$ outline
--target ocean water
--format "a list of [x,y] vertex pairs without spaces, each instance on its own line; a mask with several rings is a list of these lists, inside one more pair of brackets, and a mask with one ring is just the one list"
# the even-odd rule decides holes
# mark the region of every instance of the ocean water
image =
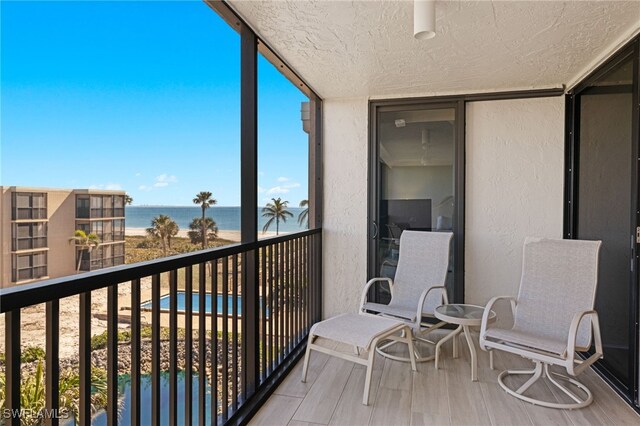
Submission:
[[[197,206],[176,207],[170,206],[126,206],[125,211],[125,226],[128,228],[146,228],[151,226],[151,222],[153,218],[161,214],[169,216],[177,223],[181,230],[188,230],[190,222],[197,217],[201,217],[202,213],[201,208]],[[240,231],[240,207],[221,207],[215,206],[206,209],[206,216],[211,217],[215,220],[219,230],[232,231]],[[280,231],[285,232],[294,232],[306,229],[306,223],[302,227],[298,225],[298,216],[304,209],[291,206],[288,210],[293,214],[292,218],[287,219],[287,223],[280,222]],[[261,231],[265,223],[268,219],[262,217],[262,207],[257,210],[258,222],[258,230]],[[275,231],[275,222],[269,229],[269,231]]]

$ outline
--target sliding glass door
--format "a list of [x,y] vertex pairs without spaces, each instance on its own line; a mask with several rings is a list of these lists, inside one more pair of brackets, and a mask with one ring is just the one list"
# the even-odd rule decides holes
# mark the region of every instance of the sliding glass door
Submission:
[[596,297],[596,306],[601,324],[604,356],[597,367],[630,399],[637,402],[638,364],[638,301],[638,259],[640,245],[638,175],[638,48],[637,44],[613,59],[598,72],[581,84],[568,99],[568,108],[572,119],[569,137],[568,190],[566,237],[591,240],[602,240],[599,269],[599,285]]
[[[461,109],[458,102],[430,104],[429,103],[402,105],[386,103],[372,103],[371,136],[369,182],[370,187],[369,216],[370,221],[369,242],[369,277],[394,277],[398,261],[400,237],[405,230],[428,232],[453,232],[457,235],[461,234],[460,219],[461,187],[455,185],[464,182],[458,175],[464,171],[458,161],[462,157],[460,140],[464,137],[459,129],[462,122]],[[450,299],[462,300],[462,294],[456,283],[456,279],[462,280],[462,274],[456,275],[455,267],[462,259],[455,254],[462,240],[458,238],[454,241],[447,283]],[[376,292],[377,299],[383,303],[389,300],[390,296],[386,287],[379,287]]]

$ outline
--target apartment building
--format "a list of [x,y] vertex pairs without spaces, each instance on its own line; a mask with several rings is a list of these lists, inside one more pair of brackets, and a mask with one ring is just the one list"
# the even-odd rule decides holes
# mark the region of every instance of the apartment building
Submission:
[[[89,271],[124,264],[124,235],[125,225],[124,204],[125,192],[84,189],[56,189],[1,186],[0,191],[0,214],[1,218],[0,239],[2,250],[2,259],[0,263],[1,288],[32,282],[38,280],[75,274],[80,271]],[[100,244],[90,252],[68,241],[78,229],[98,235]]]

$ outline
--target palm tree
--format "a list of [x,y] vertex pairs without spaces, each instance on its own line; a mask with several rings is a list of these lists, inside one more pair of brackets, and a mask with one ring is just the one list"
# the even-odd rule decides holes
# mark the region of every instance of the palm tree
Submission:
[[262,210],[262,217],[268,217],[269,219],[265,224],[263,228],[263,233],[266,233],[269,228],[275,220],[276,226],[276,235],[280,234],[279,233],[279,225],[280,221],[285,222],[288,217],[293,217],[293,214],[287,210],[288,205],[288,201],[282,201],[281,198],[272,198],[273,203],[268,203]]
[[89,256],[93,249],[98,247],[100,244],[100,239],[95,233],[91,233],[87,234],[84,230],[77,230],[74,232],[74,236],[69,238],[69,244],[74,243],[76,247],[80,248],[80,254],[78,259],[77,268],[77,272],[81,271],[80,270],[82,259],[82,252],[86,250]]
[[129,194],[125,194],[124,197],[124,201],[126,205],[131,205],[133,201],[133,199]]
[[298,218],[298,223],[301,227],[304,223],[308,228],[308,219],[309,209],[308,204],[309,206],[309,201],[305,199],[306,200],[301,200],[299,204],[299,207],[306,207],[304,210],[299,213]]
[[194,218],[189,226],[190,230],[188,234],[192,244],[196,244],[202,241],[202,229],[206,229],[206,240],[211,241],[218,237],[217,236],[218,228],[215,221],[211,217],[206,217],[204,227],[202,224],[202,218]]
[[151,222],[151,227],[147,228],[146,231],[150,236],[161,241],[164,256],[167,256],[167,247],[170,247],[171,236],[172,237],[178,234],[179,228],[176,222],[166,215],[161,214],[153,218]]
[[207,191],[202,191],[197,194],[197,196],[193,199],[193,203],[201,206],[202,210],[201,224],[202,226],[201,236],[202,240],[202,249],[206,248],[206,236],[207,232],[205,227],[206,223],[205,218],[205,213],[206,209],[216,204],[217,204],[217,200],[212,198],[212,193]]

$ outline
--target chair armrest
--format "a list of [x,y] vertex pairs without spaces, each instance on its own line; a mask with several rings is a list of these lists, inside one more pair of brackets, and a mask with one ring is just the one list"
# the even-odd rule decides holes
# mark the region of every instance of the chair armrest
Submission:
[[436,290],[440,290],[442,293],[442,304],[448,304],[448,298],[445,286],[433,286],[428,289],[424,290],[421,294],[417,308],[416,323],[419,324],[421,323],[424,304],[430,292]]
[[490,299],[485,308],[483,313],[480,332],[479,341],[480,348],[486,351],[487,350],[484,344],[485,341],[484,336],[487,330],[489,316],[495,303],[500,300],[508,300],[512,303],[510,303],[512,314],[515,314],[515,309],[517,302],[515,297],[509,296],[497,296]]
[[373,278],[366,283],[362,292],[360,305],[359,312],[363,312],[363,307],[367,300],[367,294],[370,288],[374,283],[379,282],[387,281],[392,295],[393,297],[393,282],[391,278],[385,277],[376,277],[378,278]]
[[[598,314],[595,310],[589,310],[576,313],[573,317],[570,327],[567,345],[567,356],[570,362],[567,369],[568,373],[573,376],[577,376],[585,369],[603,356]],[[585,317],[591,317],[592,329],[595,348],[595,353],[585,360],[581,362],[576,366],[574,361],[575,355],[577,335],[580,324]]]

